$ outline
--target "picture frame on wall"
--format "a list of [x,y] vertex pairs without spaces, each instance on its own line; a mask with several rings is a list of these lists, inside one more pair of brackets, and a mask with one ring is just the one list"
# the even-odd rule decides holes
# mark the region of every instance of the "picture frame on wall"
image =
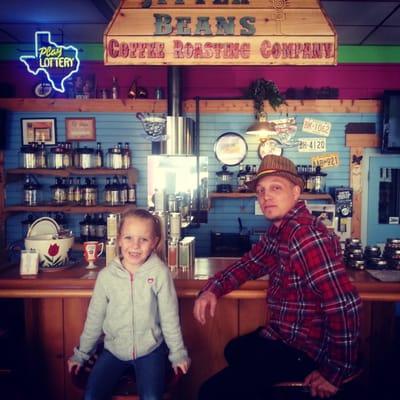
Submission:
[[21,127],[22,145],[27,145],[33,142],[43,143],[46,145],[56,145],[56,118],[21,118]]
[[96,141],[96,126],[95,117],[89,118],[65,118],[66,140],[69,141]]

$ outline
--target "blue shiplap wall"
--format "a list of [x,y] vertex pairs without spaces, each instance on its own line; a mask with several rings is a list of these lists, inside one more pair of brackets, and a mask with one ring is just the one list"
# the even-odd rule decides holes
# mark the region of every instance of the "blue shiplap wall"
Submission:
[[[96,117],[96,140],[102,142],[104,150],[119,142],[129,142],[133,155],[133,165],[139,170],[139,178],[137,187],[138,207],[146,207],[147,170],[147,157],[151,152],[151,144],[142,136],[142,126],[133,113],[64,113],[26,113],[16,112],[10,114],[8,133],[8,147],[5,153],[5,168],[16,168],[19,163],[18,151],[21,145],[20,118],[45,117],[57,118],[57,141],[65,141],[65,117]],[[268,225],[263,216],[254,216],[254,199],[215,199],[212,204],[207,224],[203,224],[198,228],[189,229],[184,233],[196,236],[196,251],[198,256],[208,256],[210,248],[210,232],[239,232],[238,217],[240,217],[244,227],[250,230],[265,229]],[[214,141],[222,134],[229,131],[237,132],[243,135],[248,145],[248,151],[244,164],[258,165],[260,161],[257,154],[258,142],[257,137],[244,135],[245,130],[253,121],[253,116],[248,114],[200,114],[200,156],[208,156],[209,176],[209,192],[215,191],[217,181],[215,173],[221,169],[221,165],[215,157],[213,151]],[[302,114],[296,116],[298,128],[295,138],[316,136],[300,132],[304,117],[308,117],[332,122],[332,131],[327,140],[327,152],[338,152],[340,159],[340,167],[327,169],[327,188],[349,184],[349,149],[345,147],[345,126],[350,122],[367,122],[378,123],[378,114],[332,113],[327,114]],[[21,221],[26,218],[25,214],[10,217],[7,222],[8,241],[12,242],[21,238]],[[284,155],[297,164],[310,164],[310,158],[317,153],[298,153],[296,148],[284,149]],[[7,204],[17,204],[22,202],[22,182],[7,185]],[[70,227],[77,236],[79,232],[78,222],[83,216],[67,215]],[[54,178],[46,178],[38,177],[39,181],[47,188],[54,182]],[[100,187],[104,187],[105,177],[97,177]],[[85,145],[94,146],[95,142],[80,142],[81,147]],[[230,171],[237,173],[239,167],[230,167]],[[270,114],[269,119],[275,119],[281,116]],[[47,191],[47,198],[51,194]]]
[[[151,152],[151,143],[143,137],[142,125],[137,119],[134,113],[41,113],[10,113],[7,131],[10,133],[5,154],[5,168],[15,168],[19,166],[19,151],[21,144],[21,137],[20,118],[56,118],[57,130],[57,141],[65,141],[65,117],[96,117],[96,141],[101,142],[104,152],[119,142],[129,142],[132,153],[133,166],[139,171],[137,191],[138,205],[143,207],[146,203],[147,179],[146,169],[147,157]],[[25,219],[28,214],[18,214],[7,219],[7,233],[8,243],[21,239],[21,221]],[[22,188],[23,182],[16,182],[7,186],[7,204],[21,204],[23,195]],[[37,176],[39,183],[43,185],[43,200],[50,200],[50,185],[55,183],[54,177],[45,177]],[[75,235],[79,237],[79,222],[84,216],[67,214],[68,225]],[[107,176],[97,176],[97,181],[99,185],[99,195],[102,202],[103,196],[102,190]],[[96,142],[80,142],[80,146],[96,147]],[[41,217],[41,214],[34,214]],[[111,171],[109,176],[113,176]]]

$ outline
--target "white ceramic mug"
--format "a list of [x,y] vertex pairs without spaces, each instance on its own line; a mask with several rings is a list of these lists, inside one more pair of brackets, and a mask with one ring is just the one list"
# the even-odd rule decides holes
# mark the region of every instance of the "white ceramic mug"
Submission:
[[88,264],[86,267],[88,269],[92,269],[97,267],[95,263],[98,258],[103,252],[104,248],[104,244],[103,242],[93,241],[83,242],[84,257]]

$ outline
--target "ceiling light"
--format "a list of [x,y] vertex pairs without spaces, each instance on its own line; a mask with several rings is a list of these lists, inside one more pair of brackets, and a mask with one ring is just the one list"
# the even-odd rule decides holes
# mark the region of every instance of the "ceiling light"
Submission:
[[265,137],[278,134],[277,133],[276,128],[276,124],[267,120],[267,114],[264,112],[260,112],[262,113],[258,113],[258,117],[254,123],[247,129],[246,134],[253,135],[257,135],[260,137]]

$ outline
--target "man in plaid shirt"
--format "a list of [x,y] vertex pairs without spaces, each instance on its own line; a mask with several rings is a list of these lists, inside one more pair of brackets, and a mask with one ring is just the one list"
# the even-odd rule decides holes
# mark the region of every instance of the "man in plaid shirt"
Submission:
[[232,340],[224,350],[228,366],[205,382],[200,390],[199,400],[265,399],[274,383],[287,380],[304,380],[312,396],[329,397],[336,393],[344,379],[353,373],[356,367],[360,330],[359,316],[361,305],[359,295],[347,276],[338,237],[310,213],[299,197],[303,187],[303,181],[297,173],[295,165],[287,158],[268,154],[262,161],[255,179],[246,184],[255,191],[264,216],[273,223],[267,232],[253,248],[238,261],[210,279],[200,293],[194,307],[194,316],[203,325],[206,321],[207,310],[214,317],[217,299],[235,289],[248,280],[269,274],[269,285],[267,295],[269,318],[268,324],[254,332]]

